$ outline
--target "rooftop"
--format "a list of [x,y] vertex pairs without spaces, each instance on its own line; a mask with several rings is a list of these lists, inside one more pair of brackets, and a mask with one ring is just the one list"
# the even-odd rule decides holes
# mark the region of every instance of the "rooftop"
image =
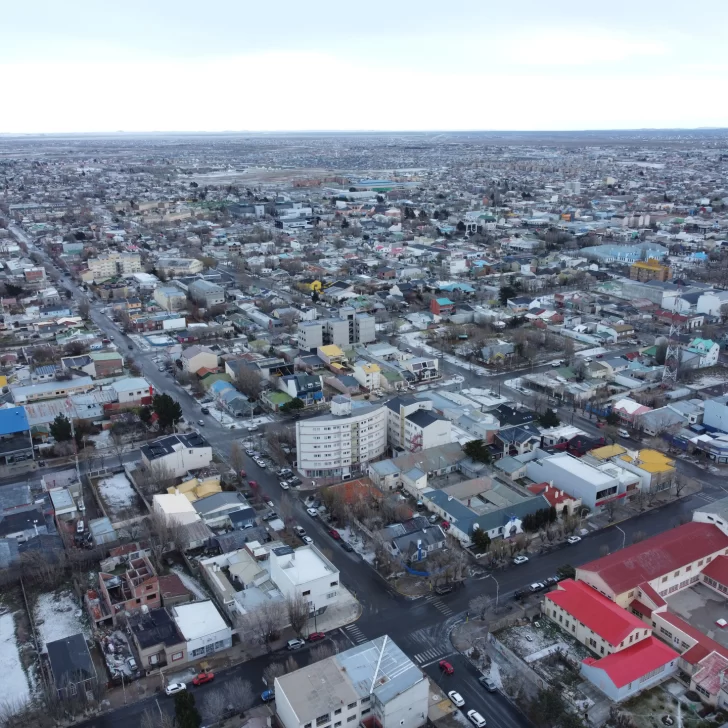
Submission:
[[171,613],[179,629],[187,642],[226,629],[227,625],[212,601],[207,600],[178,605],[171,609]]

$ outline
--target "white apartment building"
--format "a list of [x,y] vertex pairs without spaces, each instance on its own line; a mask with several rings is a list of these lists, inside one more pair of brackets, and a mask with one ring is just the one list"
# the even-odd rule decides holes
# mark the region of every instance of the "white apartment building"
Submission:
[[364,361],[358,361],[354,364],[353,371],[353,376],[360,385],[371,391],[380,389],[381,385],[381,369],[378,364]]
[[394,451],[416,452],[452,442],[451,425],[450,421],[433,414],[431,400],[418,400],[408,396],[393,398],[386,405],[388,415],[387,419],[388,441]]
[[366,472],[368,463],[382,455],[387,449],[387,408],[382,405],[354,405],[348,397],[339,395],[332,398],[331,413],[296,422],[297,468],[305,477],[347,477],[355,473]]
[[287,599],[303,598],[308,603],[310,613],[320,614],[329,606],[337,603],[340,593],[339,570],[313,545],[305,545],[294,550],[288,546],[274,548],[270,554],[270,578]]
[[371,717],[383,728],[418,728],[427,722],[429,683],[421,671],[389,637],[385,635],[275,679],[274,687],[276,716],[283,728],[355,728]]
[[375,318],[367,314],[356,314],[352,308],[341,308],[341,317],[309,321],[299,321],[297,332],[299,348],[303,350],[312,351],[327,345],[336,345],[342,347],[347,347],[353,344],[365,344],[376,340]]

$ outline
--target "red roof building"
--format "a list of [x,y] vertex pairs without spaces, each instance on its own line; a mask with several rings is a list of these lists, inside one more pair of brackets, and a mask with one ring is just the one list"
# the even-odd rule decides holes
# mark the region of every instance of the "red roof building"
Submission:
[[570,579],[560,583],[557,589],[548,593],[544,601],[544,609],[546,616],[596,653],[603,655],[628,648],[640,641],[649,638],[651,631],[643,621],[629,611],[620,607],[583,582],[576,582]]
[[621,606],[626,608],[635,597],[634,589],[646,582],[661,596],[674,592],[673,587],[683,588],[714,559],[728,553],[728,535],[715,525],[695,522],[691,522],[665,532],[577,568],[577,580],[584,581]]
[[581,673],[594,684],[612,700],[619,702],[638,692],[648,688],[671,676],[677,669],[679,655],[672,649],[654,637],[649,637],[636,644],[601,659],[588,658],[582,662]]
[[547,482],[542,483],[527,485],[529,491],[536,495],[543,495],[551,506],[555,506],[560,514],[566,507],[567,513],[572,514],[577,507],[581,504],[581,498],[575,498],[564,491],[557,488]]

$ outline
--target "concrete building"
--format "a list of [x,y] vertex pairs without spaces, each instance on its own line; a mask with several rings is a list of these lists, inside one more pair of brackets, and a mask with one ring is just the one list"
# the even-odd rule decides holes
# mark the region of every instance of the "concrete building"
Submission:
[[138,254],[111,252],[97,257],[88,259],[87,263],[91,281],[98,282],[114,277],[119,276],[131,275],[142,271],[141,258]]
[[33,445],[30,427],[24,406],[18,406],[0,409],[0,463],[6,464],[33,459]]
[[183,310],[186,306],[187,298],[185,292],[175,286],[158,286],[154,291],[153,298],[156,303],[164,310],[169,312]]
[[225,303],[225,289],[219,285],[203,279],[193,281],[189,286],[188,291],[191,299],[201,306],[205,308],[221,305]]
[[296,442],[298,470],[307,477],[347,477],[357,473],[366,472],[369,463],[383,455],[387,447],[387,410],[385,406],[356,403],[342,395],[337,395],[331,401],[331,413],[296,422]]
[[194,345],[185,349],[182,353],[180,357],[184,371],[189,373],[194,374],[202,369],[213,370],[217,370],[218,366],[218,357],[216,353],[208,347],[201,345]]
[[418,400],[408,396],[401,396],[393,399],[386,403],[387,413],[387,426],[389,443],[393,450],[400,453],[404,451],[417,452],[449,443],[452,439],[450,421],[437,415],[432,410],[433,404],[431,400]]
[[341,589],[339,583],[339,571],[314,545],[306,545],[295,549],[285,546],[274,548],[270,554],[270,577],[286,599],[295,599],[301,596],[307,603],[311,614],[322,614],[327,607],[337,603]]
[[170,614],[185,641],[188,660],[194,660],[217,653],[232,646],[232,631],[218,611],[213,602],[208,600],[179,605],[170,608]]
[[192,275],[203,272],[204,267],[203,263],[199,260],[192,258],[160,258],[157,262],[157,270],[165,276],[181,276]]
[[652,258],[645,261],[637,261],[630,266],[630,279],[633,280],[643,281],[656,280],[664,282],[669,280],[672,274],[670,267],[662,264],[656,259]]
[[274,685],[276,717],[282,728],[341,728],[346,726],[371,725],[383,728],[418,728],[426,723],[428,711],[429,682],[421,671],[388,636],[383,636],[275,679]]
[[549,456],[543,451],[537,451],[536,457],[527,464],[526,473],[535,483],[552,482],[558,488],[576,498],[580,498],[583,504],[593,510],[602,506],[612,500],[626,497],[639,490],[640,480],[639,476],[622,469],[610,462],[594,465],[563,451]]
[[159,608],[140,613],[131,617],[128,624],[131,636],[139,656],[141,670],[153,670],[166,665],[184,665],[187,661],[187,643],[166,609]]

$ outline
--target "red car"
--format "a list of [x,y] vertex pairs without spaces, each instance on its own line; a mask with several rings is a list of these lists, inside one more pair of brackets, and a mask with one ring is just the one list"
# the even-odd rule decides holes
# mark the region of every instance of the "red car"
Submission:
[[328,532],[331,537],[335,540],[339,540],[342,538],[341,537],[337,530],[332,528]]
[[248,486],[253,488],[257,488],[258,486],[258,485],[257,481],[253,480],[249,480],[248,482]]
[[199,686],[212,681],[215,677],[213,672],[204,672],[197,675],[192,681],[193,685]]
[[596,427],[601,429],[601,428],[605,427],[605,423],[601,422],[597,422],[596,425]]
[[454,669],[450,663],[444,660],[439,661],[439,666],[445,675],[450,675],[454,674]]
[[326,637],[325,633],[321,632],[314,632],[314,633],[309,634],[308,639],[310,642],[314,642],[322,640],[326,638]]
[[247,474],[245,470],[241,469],[240,472],[240,477],[242,478],[246,478],[247,476]]
[[448,530],[451,526],[450,522],[445,520],[441,524],[441,528],[444,530]]

